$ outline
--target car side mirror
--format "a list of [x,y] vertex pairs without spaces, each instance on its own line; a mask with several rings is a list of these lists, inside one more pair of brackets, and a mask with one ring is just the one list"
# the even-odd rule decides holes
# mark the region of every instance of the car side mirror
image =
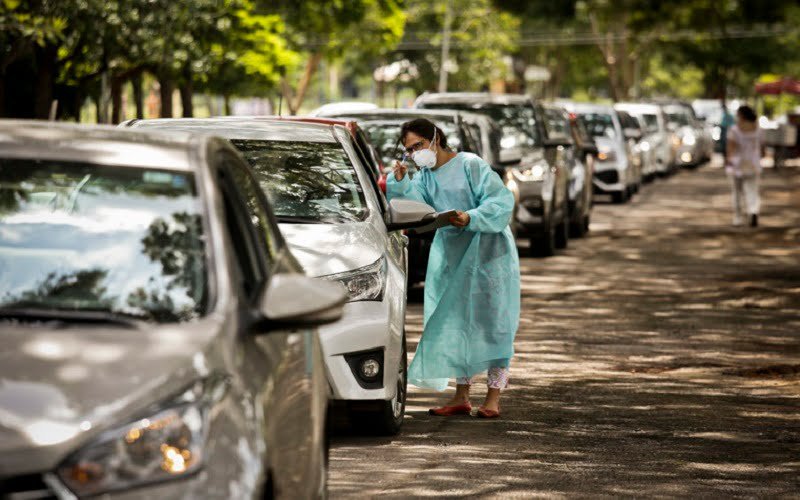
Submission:
[[499,152],[499,161],[501,165],[508,166],[514,165],[518,164],[522,162],[522,150],[518,147],[511,147],[509,148],[501,148]]
[[583,156],[588,155],[596,156],[599,154],[599,150],[597,146],[594,144],[587,144],[581,147]]
[[633,128],[625,128],[624,130],[624,134],[626,138],[627,139],[631,139],[637,141],[641,139],[642,138],[642,134],[640,130]]
[[426,225],[432,222],[436,216],[436,212],[434,208],[424,203],[412,200],[402,199],[392,199],[389,204],[389,218],[388,231],[417,228]]
[[313,278],[300,274],[276,274],[271,278],[261,301],[259,311],[266,330],[317,326],[334,322],[340,319],[343,313],[343,307],[348,297],[346,290],[340,283],[317,278]]

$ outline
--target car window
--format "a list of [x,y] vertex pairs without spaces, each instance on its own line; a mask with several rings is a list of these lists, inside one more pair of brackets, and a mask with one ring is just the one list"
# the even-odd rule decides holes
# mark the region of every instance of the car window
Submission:
[[532,106],[521,104],[469,103],[425,103],[424,108],[441,109],[447,109],[476,112],[496,120],[503,130],[504,138],[500,145],[504,148],[511,148],[520,146],[529,147],[534,147],[541,143],[538,134],[535,112]]
[[271,265],[277,254],[279,245],[275,229],[272,225],[264,200],[264,195],[256,181],[240,161],[226,154],[223,158],[224,165],[232,174],[235,182],[240,190],[246,204],[247,215],[258,237],[257,244],[268,259]]
[[[359,159],[368,171],[369,178],[368,180],[371,187],[377,198],[381,212],[385,214],[388,209],[388,204],[382,191],[379,187],[377,181],[381,174],[378,165],[371,154],[372,150],[363,133],[359,129],[357,143],[355,148],[359,157]],[[369,157],[365,156],[365,151],[368,151]],[[374,174],[371,170],[374,169]]]
[[596,137],[616,138],[617,133],[616,132],[612,115],[607,113],[579,113],[579,118],[591,136]]
[[483,149],[482,133],[479,125],[474,123],[465,124],[464,130],[466,139],[466,143],[462,151],[471,152],[479,156],[483,157],[488,153]]
[[166,323],[187,321],[205,314],[207,293],[207,274],[201,204],[197,193],[194,176],[188,172],[118,166],[98,166],[91,163],[0,158],[0,307],[20,307],[51,310],[96,311],[133,315],[149,321]]
[[562,111],[551,109],[546,109],[545,113],[547,133],[550,138],[557,139],[563,139],[567,140],[571,139],[569,127],[566,119]]
[[659,131],[658,116],[655,114],[645,113],[641,115],[643,120],[645,124],[646,131],[649,133],[656,133]]
[[364,194],[355,170],[342,146],[336,143],[254,140],[230,140],[251,165],[261,188],[268,195],[276,218],[280,222],[313,223],[339,223],[363,221],[369,213]]

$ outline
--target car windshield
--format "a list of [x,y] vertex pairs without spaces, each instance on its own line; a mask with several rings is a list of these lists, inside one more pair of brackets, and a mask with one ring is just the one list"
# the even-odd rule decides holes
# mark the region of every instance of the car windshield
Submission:
[[669,122],[676,125],[681,126],[687,126],[690,124],[688,115],[683,112],[671,112],[666,114]]
[[[364,131],[368,134],[371,142],[377,149],[385,166],[391,166],[396,159],[400,159],[402,155],[402,146],[399,142],[399,136],[402,124],[406,119],[400,121],[359,121],[360,125]],[[454,150],[459,151],[462,146],[458,131],[454,122],[441,120],[435,120],[436,125],[440,127],[445,134],[449,146]],[[408,117],[408,121],[414,118]]]
[[579,115],[579,117],[589,133],[594,137],[599,137],[616,138],[616,133],[612,115],[607,113],[583,113]]
[[135,316],[148,321],[163,322],[188,321],[204,314],[207,280],[200,206],[192,174],[155,169],[101,166],[86,163],[0,158],[0,309],[19,308],[53,311],[98,312]]
[[337,143],[255,140],[244,139],[230,140],[253,167],[261,187],[267,194],[272,203],[274,212],[279,221],[340,223],[362,221],[368,212],[364,195],[355,170],[341,145]]
[[644,121],[647,133],[657,133],[659,130],[658,119],[657,115],[653,114],[646,113],[641,115],[641,116]]
[[540,144],[534,109],[530,106],[522,104],[515,105],[511,104],[478,103],[474,104],[464,103],[426,103],[423,107],[431,109],[451,109],[479,113],[494,119],[501,127],[503,134],[503,138],[501,142],[501,148],[505,149],[522,146],[527,147],[534,147]]

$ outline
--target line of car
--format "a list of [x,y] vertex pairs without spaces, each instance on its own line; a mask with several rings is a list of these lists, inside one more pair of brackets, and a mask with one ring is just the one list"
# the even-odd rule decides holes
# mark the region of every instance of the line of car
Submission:
[[[431,234],[413,233],[435,216],[433,208],[417,202],[384,198],[386,175],[397,156],[400,125],[410,118],[427,117],[443,128],[452,147],[484,156],[514,194],[517,203],[512,226],[519,237],[529,237],[534,255],[551,255],[589,230],[593,195],[601,191],[625,202],[644,179],[669,173],[689,145],[687,125],[671,127],[669,113],[678,103],[591,107],[574,103],[541,104],[525,96],[451,93],[421,95],[411,110],[327,109],[311,117],[233,117],[202,119],[131,120],[116,128],[0,120],[0,324],[7,347],[0,354],[0,493],[11,498],[55,496],[65,498],[110,494],[114,496],[323,497],[326,491],[327,429],[332,415],[343,415],[357,428],[390,435],[400,431],[405,413],[407,360],[405,320],[407,288],[423,280]],[[693,158],[702,158],[706,151],[692,149]]]

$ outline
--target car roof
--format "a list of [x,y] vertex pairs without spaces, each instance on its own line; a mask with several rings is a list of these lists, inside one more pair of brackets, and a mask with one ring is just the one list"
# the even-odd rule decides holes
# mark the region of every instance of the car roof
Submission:
[[371,118],[377,120],[388,118],[395,118],[400,119],[403,117],[412,116],[423,117],[432,119],[439,118],[447,118],[455,120],[456,118],[465,113],[455,110],[423,109],[418,109],[406,108],[402,109],[390,108],[377,108],[377,109],[349,112],[339,112],[326,115],[332,118],[338,118],[345,119],[350,118],[361,121]]
[[528,96],[523,94],[496,94],[485,92],[447,92],[443,93],[426,93],[419,96],[414,104],[462,104],[524,104],[531,103],[532,99]]
[[7,157],[58,160],[131,167],[188,170],[195,168],[191,160],[192,154],[200,144],[205,142],[210,138],[186,133],[156,134],[142,131],[124,130],[116,127],[100,125],[82,125],[70,123],[27,120],[0,120],[0,155]]
[[574,112],[579,113],[606,113],[613,114],[614,110],[614,106],[610,105],[591,103],[571,103],[570,107]]
[[318,121],[304,120],[295,120],[278,117],[249,117],[232,116],[215,118],[195,119],[168,119],[134,120],[125,124],[130,127],[160,128],[167,130],[172,129],[213,134],[229,139],[257,139],[279,141],[313,142],[332,143],[337,142],[333,129],[338,123],[322,123]]
[[660,110],[660,106],[656,104],[648,103],[620,102],[614,105],[615,108],[629,112],[640,113],[644,113],[653,112],[658,113]]

